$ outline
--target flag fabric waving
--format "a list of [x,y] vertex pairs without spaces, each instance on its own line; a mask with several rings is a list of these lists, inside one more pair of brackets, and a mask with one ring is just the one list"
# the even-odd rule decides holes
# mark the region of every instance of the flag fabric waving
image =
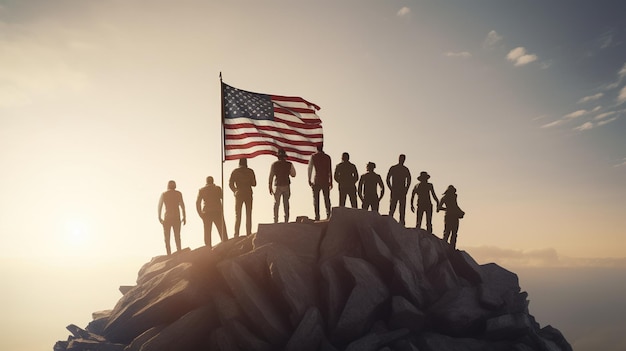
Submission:
[[222,83],[224,143],[224,160],[231,160],[243,158],[252,158],[259,155],[276,155],[279,148],[286,150],[288,160],[301,163],[308,163],[311,154],[315,153],[318,145],[323,144],[323,132],[320,119],[315,113],[320,107],[301,98],[254,93],[238,89]]

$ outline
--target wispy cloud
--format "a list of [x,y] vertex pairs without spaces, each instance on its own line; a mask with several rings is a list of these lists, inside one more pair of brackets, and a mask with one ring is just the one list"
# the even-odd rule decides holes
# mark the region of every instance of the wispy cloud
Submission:
[[621,103],[626,101],[626,86],[624,86],[620,91],[620,92],[617,98],[618,102],[620,102]]
[[[519,250],[507,249],[491,246],[482,246],[478,247],[471,247],[466,250],[480,264],[494,262],[502,266],[523,267],[597,267],[626,268],[626,257],[606,258],[582,258],[561,256],[554,248],[548,248],[532,250]],[[623,164],[626,165],[626,158]]]
[[607,112],[599,114],[594,117],[594,120],[601,120],[612,115],[616,114],[618,112],[614,111],[609,111],[611,112]]
[[613,166],[617,168],[620,167],[626,167],[626,158],[623,159],[618,163]]
[[496,46],[502,41],[503,37],[498,34],[494,29],[487,34],[487,36],[483,42],[483,47],[486,48],[492,48]]
[[604,33],[595,41],[597,42],[600,49],[605,49],[609,47],[610,47],[613,42],[613,39],[614,35],[612,31],[608,31]]
[[580,99],[577,103],[580,104],[586,103],[588,102],[597,100],[603,97],[604,95],[604,93],[600,92],[599,93],[592,95],[586,96]]
[[529,54],[524,47],[517,47],[509,52],[506,57],[510,61],[514,63],[514,66],[518,66],[517,67],[526,65],[535,61],[538,59],[538,56],[534,54]]
[[542,125],[541,128],[549,128],[557,126],[563,123],[565,121],[562,119],[560,119],[555,121]]
[[462,51],[460,52],[446,52],[444,55],[447,57],[460,58],[468,58],[472,57],[472,54],[470,52],[466,51]]
[[602,120],[598,122],[597,123],[598,126],[602,126],[612,122],[618,119],[616,118],[618,117],[614,117],[609,119],[603,120]]
[[588,113],[588,111],[584,109],[581,109],[568,114],[564,116],[563,117],[563,118],[568,119],[572,119],[580,117]]
[[574,130],[582,131],[589,130],[593,128],[594,128],[594,124],[591,122],[586,122],[581,125],[577,127],[574,128]]
[[411,14],[411,10],[410,8],[405,6],[406,7],[402,7],[399,11],[398,9],[397,16],[400,17],[405,17]]

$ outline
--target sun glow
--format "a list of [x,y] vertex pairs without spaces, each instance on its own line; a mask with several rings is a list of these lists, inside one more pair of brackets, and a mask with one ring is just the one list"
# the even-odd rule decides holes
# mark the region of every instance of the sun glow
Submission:
[[89,231],[87,226],[83,220],[79,219],[71,219],[66,222],[66,233],[65,238],[67,243],[69,247],[78,248],[85,248],[89,243]]

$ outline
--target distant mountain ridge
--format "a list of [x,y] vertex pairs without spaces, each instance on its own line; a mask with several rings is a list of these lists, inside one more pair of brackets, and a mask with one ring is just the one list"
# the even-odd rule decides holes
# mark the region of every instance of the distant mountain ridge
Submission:
[[391,217],[368,211],[334,207],[330,221],[277,224],[261,224],[254,235],[231,239],[212,248],[187,249],[170,256],[157,256],[140,268],[136,286],[120,288],[123,295],[113,309],[93,313],[94,320],[84,329],[71,325],[67,328],[72,334],[67,341],[58,341],[54,347],[55,351],[101,350],[105,351],[208,350],[387,350],[391,351],[480,350],[573,350],[558,330],[550,326],[541,327],[529,312],[527,294],[521,291],[517,275],[493,263],[479,265],[465,251],[451,250],[446,242],[423,230],[404,228]]

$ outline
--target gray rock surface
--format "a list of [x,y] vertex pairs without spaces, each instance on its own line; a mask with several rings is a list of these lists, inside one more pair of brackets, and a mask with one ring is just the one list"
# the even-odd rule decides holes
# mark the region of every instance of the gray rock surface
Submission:
[[570,351],[571,346],[557,329],[551,326],[540,327],[528,310],[528,294],[521,290],[517,275],[493,263],[479,264],[466,252],[453,250],[439,238],[423,230],[404,228],[391,217],[349,208],[334,208],[329,221],[260,225],[257,234],[230,239],[211,248],[186,249],[169,256],[157,256],[141,267],[134,286],[123,286],[119,302],[110,310],[94,312],[93,319],[85,329],[70,324],[68,329],[72,335],[54,345],[54,351],[78,351],[237,350],[336,351],[343,350],[402,351],[541,350]]

